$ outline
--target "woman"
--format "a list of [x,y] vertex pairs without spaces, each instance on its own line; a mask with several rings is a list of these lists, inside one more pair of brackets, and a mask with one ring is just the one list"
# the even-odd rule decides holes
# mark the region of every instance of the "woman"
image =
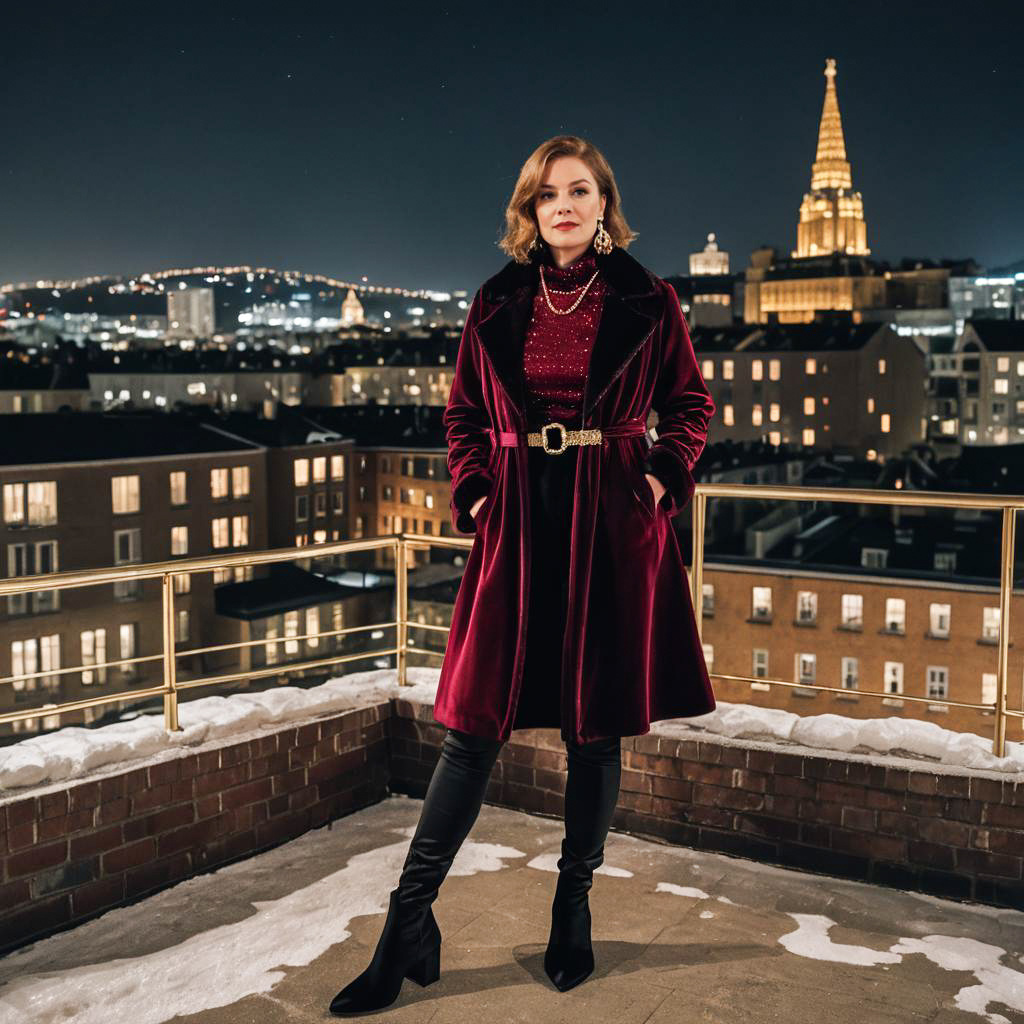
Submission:
[[[693,467],[705,444],[714,405],[702,378],[675,292],[624,251],[634,237],[623,216],[615,178],[600,151],[577,136],[558,136],[539,146],[524,165],[506,213],[507,229],[500,246],[513,259],[477,291],[467,317],[444,418],[454,528],[476,534],[456,600],[434,708],[446,734],[381,938],[369,967],[336,996],[329,1009],[340,1016],[368,1012],[394,1003],[406,976],[425,986],[439,978],[441,936],[430,905],[479,813],[494,762],[513,728],[559,728],[566,747],[565,827],[544,970],[561,992],[582,982],[594,969],[588,895],[618,800],[622,736],[646,734],[652,721],[706,714],[716,706],[695,623],[684,566],[671,522],[694,494]],[[645,424],[651,407],[658,413],[657,441],[650,445]]]

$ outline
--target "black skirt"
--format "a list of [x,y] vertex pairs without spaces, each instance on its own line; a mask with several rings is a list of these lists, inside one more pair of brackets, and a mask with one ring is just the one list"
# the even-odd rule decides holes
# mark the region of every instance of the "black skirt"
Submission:
[[567,610],[571,524],[578,448],[573,444],[560,454],[548,454],[540,447],[527,447],[531,513],[530,585],[524,669],[513,728],[561,728],[561,666]]

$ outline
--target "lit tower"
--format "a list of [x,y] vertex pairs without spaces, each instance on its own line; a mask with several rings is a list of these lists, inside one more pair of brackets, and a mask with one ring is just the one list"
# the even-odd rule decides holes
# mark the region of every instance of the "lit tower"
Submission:
[[828,57],[825,68],[826,88],[820,124],[816,157],[812,167],[810,191],[804,195],[800,210],[797,247],[792,253],[793,257],[811,257],[837,253],[856,255],[869,255],[861,193],[853,191],[851,169],[847,156],[835,84],[836,60]]

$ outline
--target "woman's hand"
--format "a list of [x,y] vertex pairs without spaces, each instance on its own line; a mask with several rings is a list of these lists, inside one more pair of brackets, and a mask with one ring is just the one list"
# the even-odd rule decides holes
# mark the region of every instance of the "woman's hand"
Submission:
[[475,521],[477,512],[486,499],[487,495],[483,495],[470,507],[470,513]]
[[655,476],[649,473],[644,473],[645,477],[652,489],[654,496],[654,504],[656,509],[666,489],[662,482]]

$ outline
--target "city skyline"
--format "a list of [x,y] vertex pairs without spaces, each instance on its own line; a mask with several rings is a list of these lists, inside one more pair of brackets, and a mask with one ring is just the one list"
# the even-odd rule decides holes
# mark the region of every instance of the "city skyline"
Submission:
[[[287,25],[273,9],[208,9],[200,21],[128,14],[119,6],[68,12],[46,31],[46,48],[27,45],[42,28],[41,13],[11,14],[13,47],[4,90],[11,128],[2,191],[0,282],[156,271],[175,266],[259,264],[407,288],[471,289],[507,259],[496,246],[517,169],[536,144],[558,131],[582,134],[603,149],[616,173],[638,258],[661,275],[685,272],[687,256],[713,231],[739,271],[755,247],[774,244],[783,255],[796,246],[796,221],[815,152],[828,57],[837,61],[836,83],[855,189],[863,194],[870,252],[881,260],[973,258],[992,268],[1024,257],[1015,172],[1024,148],[1016,133],[1022,88],[1010,62],[1020,12],[1006,3],[981,4],[975,19],[992,33],[984,51],[964,44],[962,8],[948,4],[904,11],[870,3],[821,9],[797,3],[771,15],[737,3],[712,12],[661,4],[623,20],[613,7],[578,12],[530,4],[522,8],[523,46],[513,51],[497,13],[459,5],[402,11],[401,34],[371,11],[318,15],[296,10]],[[80,116],[64,116],[56,132],[50,111],[70,105]]]

